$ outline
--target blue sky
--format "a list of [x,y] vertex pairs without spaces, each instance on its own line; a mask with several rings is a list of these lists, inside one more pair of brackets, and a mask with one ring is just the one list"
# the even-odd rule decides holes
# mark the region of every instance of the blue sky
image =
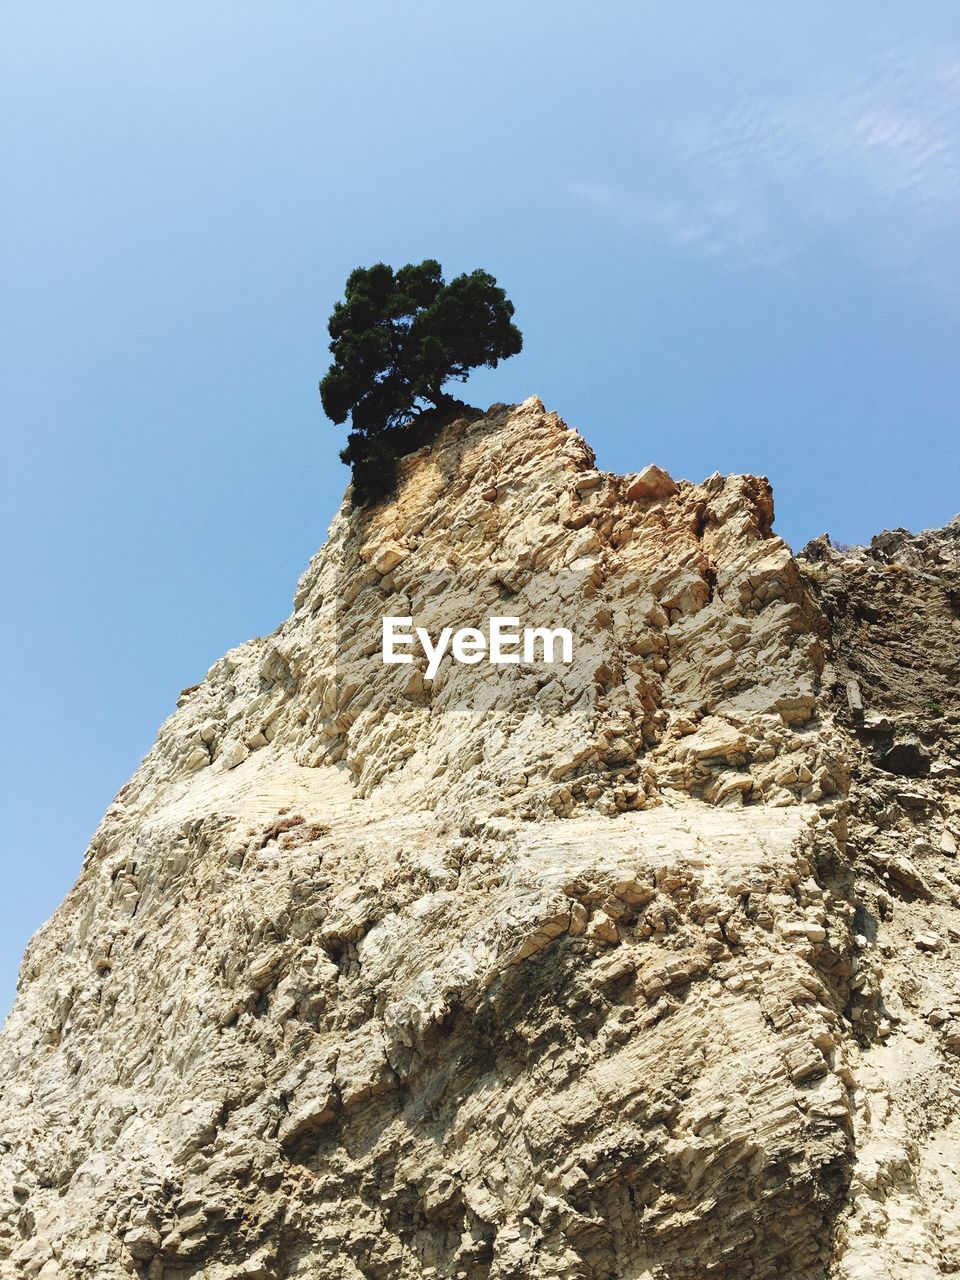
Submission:
[[604,468],[633,471],[651,460],[695,481],[715,470],[766,473],[776,486],[777,530],[796,547],[824,530],[849,543],[887,527],[943,524],[960,506],[957,424],[960,293],[960,13],[949,3],[751,3],[523,0],[255,4],[239,0],[43,4],[6,0],[0,51],[0,298],[6,574],[3,893],[0,897],[0,1012],[10,1004],[22,946],[75,880],[88,836],[186,686],[228,647],[271,629],[287,614],[294,584],[339,502],[347,475],[336,458],[346,433],[324,422],[315,385],[327,365],[325,320],[353,265],[440,258],[449,274],[483,265],[508,289],[526,339],[522,356],[473,379],[464,396],[481,405],[538,395],[588,436]]

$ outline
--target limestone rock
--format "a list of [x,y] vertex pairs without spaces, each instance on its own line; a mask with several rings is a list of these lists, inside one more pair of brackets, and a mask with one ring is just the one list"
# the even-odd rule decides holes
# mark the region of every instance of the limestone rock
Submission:
[[671,477],[663,470],[655,465],[650,464],[637,474],[624,478],[624,494],[628,501],[637,501],[667,498],[677,492],[678,487]]
[[[735,1277],[858,1280],[947,1274],[960,1258],[954,1098],[960,1091],[956,830],[960,830],[956,529],[885,536],[843,554],[824,538],[799,558],[772,532],[773,500],[766,480],[741,475],[678,483],[654,466],[626,479],[601,473],[587,444],[534,398],[451,420],[430,446],[402,460],[396,497],[362,514],[343,507],[298,586],[292,616],[271,636],[234,648],[183,694],[144,762],[102,819],[72,892],[25,953],[17,1001],[0,1037],[0,1277],[197,1280],[422,1280]],[[412,616],[432,633],[505,615],[574,632],[572,663],[462,664],[383,666],[379,630],[383,615]],[[897,743],[913,743],[930,766],[901,776],[882,766]]]

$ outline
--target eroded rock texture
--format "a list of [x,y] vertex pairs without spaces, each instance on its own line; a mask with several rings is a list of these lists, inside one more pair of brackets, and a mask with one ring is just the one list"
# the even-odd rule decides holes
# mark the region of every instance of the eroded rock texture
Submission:
[[[536,400],[461,416],[404,466],[397,498],[366,515],[342,510],[298,587],[293,616],[273,635],[233,649],[188,691],[94,836],[75,889],[27,949],[16,1006],[0,1037],[0,1276],[388,1280],[693,1280],[700,1277],[934,1277],[960,1268],[956,1212],[960,1030],[958,873],[958,527],[920,536],[885,534],[870,548],[840,553],[822,538],[798,558],[772,533],[773,503],[766,481],[740,476],[677,484],[654,466],[627,478],[597,472],[588,446]],[[444,665],[433,683],[415,666],[381,665],[380,617],[406,615],[434,631],[503,615],[574,631],[571,665]]]

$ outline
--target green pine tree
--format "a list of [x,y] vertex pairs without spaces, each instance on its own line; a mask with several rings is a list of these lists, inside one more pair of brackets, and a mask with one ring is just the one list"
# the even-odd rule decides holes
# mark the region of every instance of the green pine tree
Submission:
[[370,503],[393,487],[396,458],[424,443],[454,402],[442,389],[449,380],[465,381],[473,367],[492,366],[521,350],[523,336],[511,320],[515,309],[492,275],[479,269],[445,283],[439,262],[428,260],[396,270],[383,263],[354,270],[347,280],[344,299],[336,304],[328,324],[333,363],[319,384],[324,413],[338,425],[350,417],[352,429],[340,457],[352,467],[354,503]]

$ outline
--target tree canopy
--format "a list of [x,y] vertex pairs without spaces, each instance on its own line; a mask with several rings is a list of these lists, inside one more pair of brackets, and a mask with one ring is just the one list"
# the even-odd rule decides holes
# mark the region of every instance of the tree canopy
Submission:
[[353,466],[354,500],[360,503],[379,496],[392,486],[395,458],[422,442],[427,425],[435,425],[439,412],[455,403],[442,389],[450,379],[465,381],[471,369],[482,366],[492,367],[522,349],[522,335],[512,320],[514,308],[492,275],[480,269],[445,282],[439,262],[430,259],[395,270],[383,263],[353,270],[346,283],[344,299],[336,303],[328,325],[333,363],[319,384],[324,412],[338,425],[350,417],[352,430],[341,458]]

